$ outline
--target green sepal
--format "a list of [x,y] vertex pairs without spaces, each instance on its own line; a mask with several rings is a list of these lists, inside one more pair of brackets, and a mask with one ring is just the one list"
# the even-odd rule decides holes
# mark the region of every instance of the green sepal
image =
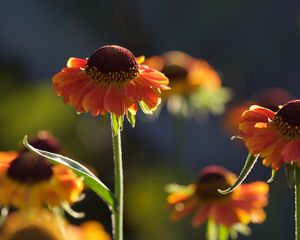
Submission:
[[131,113],[128,111],[127,117],[126,115],[128,121],[131,125],[132,128],[136,127],[135,126],[135,115]]
[[145,103],[146,102],[141,101],[140,100],[139,105],[142,111],[146,114],[153,114],[153,111],[150,109],[149,108]]
[[106,202],[108,206],[112,207],[114,209],[116,204],[115,203],[115,198],[113,194],[107,186],[89,170],[84,166],[77,162],[76,161],[64,156],[57,154],[41,150],[38,149],[30,145],[28,142],[27,136],[25,136],[23,140],[23,143],[25,147],[33,153],[34,153],[42,157],[47,159],[54,164],[58,163],[70,168],[78,175],[82,177],[86,185],[90,188],[100,197]]
[[119,116],[117,117],[118,119],[118,124],[121,131],[123,130],[123,123],[124,119],[123,116]]
[[113,133],[115,135],[118,133],[120,128],[119,123],[119,119],[115,114],[111,114],[111,119],[112,123]]
[[272,169],[271,176],[267,181],[267,183],[269,183],[273,182],[274,178],[276,177],[277,171],[277,170]]
[[224,190],[218,189],[218,192],[222,194],[226,194],[230,193],[236,189],[245,179],[252,169],[256,162],[259,156],[260,155],[253,156],[249,151],[249,153],[246,160],[243,168],[235,183],[229,188]]
[[293,164],[285,164],[285,172],[287,180],[288,185],[290,189],[294,187],[296,180],[296,168],[295,164],[291,163]]

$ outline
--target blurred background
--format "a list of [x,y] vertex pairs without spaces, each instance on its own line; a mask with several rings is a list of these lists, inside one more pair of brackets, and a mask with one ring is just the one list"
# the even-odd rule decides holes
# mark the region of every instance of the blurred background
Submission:
[[[0,150],[15,150],[25,134],[32,134],[41,129],[51,131],[66,147],[68,156],[87,164],[95,169],[99,177],[109,186],[113,187],[113,174],[111,140],[109,125],[101,129],[99,119],[91,117],[87,114],[78,115],[70,106],[62,103],[62,99],[56,96],[51,86],[51,77],[65,66],[67,59],[72,56],[84,58],[89,56],[96,48],[106,44],[117,44],[130,49],[136,56],[143,55],[147,57],[160,54],[169,50],[179,50],[209,62],[220,74],[224,86],[231,88],[233,96],[226,109],[231,109],[249,100],[259,101],[257,96],[265,96],[265,90],[272,88],[279,88],[290,96],[299,97],[300,91],[299,87],[300,71],[299,64],[300,44],[300,3],[295,0],[284,1],[274,0],[231,1],[213,0],[209,1],[145,0],[122,1],[96,0],[85,1],[31,0],[23,1],[0,1]],[[181,184],[188,184],[196,179],[198,170],[209,164],[219,164],[238,174],[242,167],[247,154],[245,147],[239,142],[229,140],[234,133],[228,126],[228,111],[218,116],[211,115],[200,121],[190,118],[179,118],[169,114],[163,106],[157,119],[149,119],[139,112],[134,130],[126,123],[122,134],[125,175],[125,239],[131,240],[190,239],[201,239],[205,228],[195,229],[190,225],[191,217],[176,223],[170,221],[166,201],[165,185],[174,182]],[[270,186],[270,203],[266,209],[268,217],[264,225],[251,225],[253,232],[249,239],[292,239],[294,228],[293,189],[288,189],[285,179],[284,171],[280,171],[275,180]],[[85,211],[88,219],[98,219],[110,231],[110,213],[106,206],[91,192],[87,192],[87,197],[83,202],[75,206],[76,210]],[[264,168],[259,161],[246,181],[261,180],[266,181],[270,175],[270,169]],[[272,98],[280,98],[273,91]],[[240,239],[248,239],[240,235]]]

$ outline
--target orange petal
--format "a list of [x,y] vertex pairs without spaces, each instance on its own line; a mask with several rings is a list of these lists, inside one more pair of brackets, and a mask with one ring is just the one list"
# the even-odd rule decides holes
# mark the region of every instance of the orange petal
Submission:
[[69,100],[71,105],[75,107],[78,112],[82,112],[83,110],[82,102],[84,98],[91,90],[95,88],[95,82],[89,81],[81,88],[73,92]]
[[163,74],[157,71],[153,71],[151,72],[141,72],[138,78],[142,79],[143,80],[150,86],[151,86],[166,90],[171,88],[167,86],[169,83],[169,79]]
[[211,208],[210,215],[214,221],[218,224],[222,224],[228,227],[230,227],[234,224],[239,222],[239,217],[237,213],[235,211],[231,204],[227,202],[228,203],[213,204],[215,205]]
[[138,100],[136,101],[141,101],[142,99],[142,95],[140,90],[140,86],[139,85],[135,83],[130,81],[131,82],[126,83],[126,85],[124,87],[124,92],[127,97],[131,99]]
[[104,108],[103,101],[106,89],[104,85],[100,84],[98,84],[98,86],[89,93],[87,94],[83,100],[83,104],[82,104],[85,111],[90,111],[93,116],[97,116],[100,114],[105,114],[106,112]]
[[249,109],[242,114],[242,121],[246,121],[261,122],[268,122],[269,119],[273,119],[275,114],[274,112],[266,108],[261,107],[256,105],[252,105]]
[[195,227],[197,227],[201,225],[207,218],[208,220],[208,216],[211,206],[210,204],[205,204],[205,205],[201,207],[194,217],[192,221],[192,225]]
[[300,159],[300,140],[296,139],[298,140],[293,140],[286,144],[283,148],[281,152],[282,157],[283,155],[284,162],[289,163],[293,162],[291,161],[296,161],[298,165],[298,163]]
[[75,67],[77,68],[81,68],[85,67],[85,66],[87,62],[87,60],[85,59],[78,58],[72,57],[70,58],[69,58],[67,63],[67,67],[72,68],[72,67],[75,68]]
[[124,115],[125,111],[125,99],[124,101],[125,96],[124,95],[121,91],[118,86],[113,85],[108,88],[106,93],[105,94],[103,104],[104,102],[104,107],[107,112],[113,113],[118,116]]

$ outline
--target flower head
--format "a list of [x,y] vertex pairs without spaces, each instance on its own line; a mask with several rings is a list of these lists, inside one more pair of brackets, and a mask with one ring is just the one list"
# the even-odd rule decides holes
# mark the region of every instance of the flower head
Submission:
[[62,96],[66,102],[75,107],[77,112],[90,112],[93,116],[104,115],[111,113],[120,116],[131,114],[135,115],[138,109],[138,102],[144,112],[149,113],[155,110],[160,103],[160,91],[168,89],[168,80],[165,75],[145,65],[142,65],[143,57],[137,58],[128,50],[122,47],[114,45],[107,45],[97,49],[88,59],[70,58],[67,63],[67,67],[62,69],[62,71],[56,74],[52,79],[54,88],[58,96]]
[[229,91],[221,86],[221,80],[217,72],[204,60],[194,58],[185,53],[178,51],[169,51],[159,56],[155,56],[146,60],[146,63],[150,66],[155,68],[161,71],[169,78],[171,90],[162,93],[162,98],[167,104],[167,108],[171,113],[188,116],[198,111],[203,113],[207,112],[218,113],[223,111],[224,103],[229,100]]
[[0,236],[0,240],[66,240],[64,239],[73,240],[111,240],[110,236],[99,222],[93,221],[87,221],[78,226],[72,225],[66,221],[63,217],[52,212],[44,208],[26,208],[9,214],[3,225],[1,227]]
[[233,184],[236,178],[234,174],[227,170],[218,166],[210,166],[200,170],[198,181],[187,186],[179,188],[168,196],[167,201],[172,210],[171,218],[174,220],[178,220],[190,213],[195,211],[195,214],[192,222],[194,227],[198,226],[208,219],[212,219],[217,224],[222,224],[229,228],[238,223],[247,224],[250,222],[255,223],[260,223],[264,221],[265,215],[263,208],[267,203],[268,185],[262,182],[255,182],[248,184],[243,184],[233,192],[231,194],[223,195],[218,192],[218,189],[227,188]]
[[240,101],[227,110],[225,116],[224,127],[232,134],[236,135],[238,131],[238,126],[242,118],[242,113],[248,109],[252,105],[258,105],[269,109],[275,112],[279,110],[279,106],[280,106],[293,99],[292,95],[287,91],[283,89],[279,88],[269,88],[251,97],[249,101],[243,102]]
[[15,152],[0,152],[0,204],[3,206],[13,206],[17,208],[25,207],[35,205],[47,205],[56,206],[66,202],[73,203],[78,199],[83,189],[83,181],[74,174],[71,170],[61,165],[53,165],[46,160],[29,152],[23,152],[19,153]]
[[271,166],[274,170],[278,170],[283,163],[292,164],[294,161],[300,168],[300,100],[293,100],[280,107],[279,111],[273,112],[272,110],[255,105],[251,106],[248,110],[243,113],[241,122],[239,123],[240,134],[250,152],[255,155],[259,154],[263,159],[263,164],[267,166]]
[[[72,203],[77,201],[83,189],[83,182],[81,178],[77,177],[71,169],[61,165],[52,165],[49,161],[26,150],[24,149],[18,152],[0,152],[0,205],[5,206],[13,206],[17,208],[32,206],[39,206],[46,205],[55,206],[60,205],[65,202]],[[59,152],[60,146],[57,140],[50,134],[44,131],[39,133],[29,141],[36,147],[39,147],[43,150],[51,150],[55,152]]]
[[62,230],[66,228],[67,222],[62,218],[54,214],[50,211],[44,208],[26,208],[9,214],[3,225],[1,226],[0,239],[1,240],[62,240],[66,239],[64,236],[64,231]]

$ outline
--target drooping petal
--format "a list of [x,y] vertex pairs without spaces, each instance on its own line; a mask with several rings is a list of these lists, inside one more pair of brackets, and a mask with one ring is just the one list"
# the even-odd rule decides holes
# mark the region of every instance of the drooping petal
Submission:
[[114,85],[111,85],[107,90],[107,91],[104,97],[104,102],[103,100],[105,110],[108,112],[114,113],[115,115],[120,116],[124,115],[125,111],[125,104],[124,95],[121,91],[118,86]]
[[73,92],[71,96],[70,97],[70,104],[76,108],[77,112],[81,112],[84,110],[83,107],[82,102],[84,98],[91,90],[95,88],[95,82],[91,81],[89,81],[81,88]]
[[82,104],[85,111],[90,111],[93,116],[98,116],[99,114],[103,114],[103,116],[106,112],[106,110],[104,108],[103,101],[106,90],[106,87],[102,84],[98,84],[98,86],[88,93],[83,100],[83,102]]
[[281,152],[281,154],[283,158],[284,162],[289,163],[290,163],[293,161],[295,161],[299,167],[300,165],[300,140],[298,139],[297,139],[289,142],[284,146]]
[[201,225],[205,220],[207,220],[209,213],[209,212],[211,208],[211,204],[204,204],[198,211],[195,215],[192,221],[192,225],[195,227],[197,227]]
[[215,205],[211,207],[210,216],[214,219],[217,224],[222,224],[228,227],[231,227],[233,224],[241,222],[238,220],[241,220],[240,219],[234,208],[227,202],[227,205],[226,203],[214,204]]
[[151,72],[143,72],[139,74],[140,81],[142,80],[148,84],[150,86],[165,90],[167,90],[171,88],[167,86],[169,83],[169,81],[167,77],[163,74],[157,71],[153,71]]

